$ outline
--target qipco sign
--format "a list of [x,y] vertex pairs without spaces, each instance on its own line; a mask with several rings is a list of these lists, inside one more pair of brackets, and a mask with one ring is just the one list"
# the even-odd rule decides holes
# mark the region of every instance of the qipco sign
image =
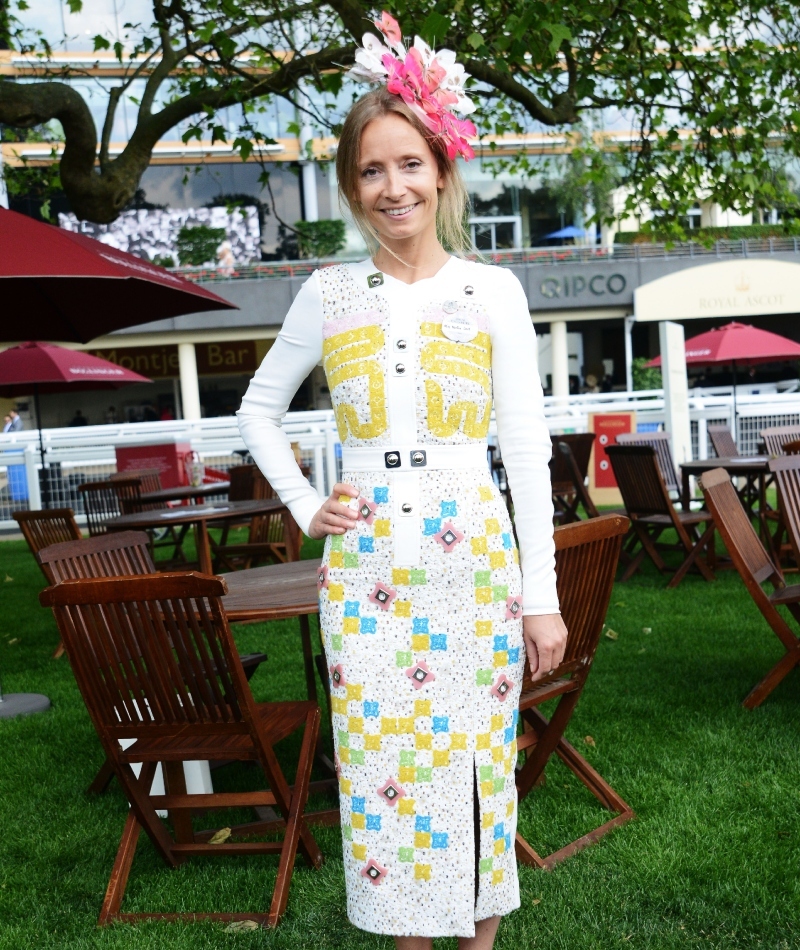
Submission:
[[547,277],[541,281],[540,290],[542,296],[548,299],[559,299],[584,297],[588,294],[594,297],[617,296],[625,291],[627,285],[625,276],[616,272],[609,275],[599,274],[589,277],[578,275],[559,277]]

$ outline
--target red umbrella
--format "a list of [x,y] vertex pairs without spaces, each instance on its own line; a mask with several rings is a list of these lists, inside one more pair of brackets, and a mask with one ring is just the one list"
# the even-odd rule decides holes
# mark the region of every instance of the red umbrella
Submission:
[[[150,383],[150,379],[110,362],[80,351],[72,350],[50,344],[29,342],[0,351],[0,396],[9,397],[33,393],[39,430],[40,453],[43,470],[45,466],[45,455],[42,437],[39,397],[40,393],[72,392],[78,390],[115,389],[134,383]],[[45,478],[45,508],[49,503],[49,484]]]
[[[734,434],[735,438],[737,412],[736,403],[736,364],[750,366],[766,363],[800,359],[800,344],[777,334],[735,321],[721,327],[714,328],[685,341],[686,365],[731,365],[733,377],[733,398]],[[662,357],[658,356],[644,365],[648,367],[660,367]]]
[[[800,359],[800,344],[774,333],[736,322],[714,328],[685,341],[686,364],[690,365],[741,364],[749,366],[764,363],[795,359]],[[646,367],[661,367],[661,356],[647,362]]]
[[160,267],[83,235],[37,221],[25,215],[0,208],[0,275],[4,305],[8,315],[1,335],[6,339],[23,339],[32,335],[44,339],[86,342],[113,330],[188,313],[238,308],[219,296]]

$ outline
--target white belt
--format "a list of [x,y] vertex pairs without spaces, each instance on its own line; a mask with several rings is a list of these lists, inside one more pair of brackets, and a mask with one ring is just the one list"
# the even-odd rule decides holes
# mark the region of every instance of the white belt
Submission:
[[488,470],[487,447],[485,443],[474,443],[465,445],[426,445],[422,446],[404,445],[392,447],[342,447],[342,467],[344,471],[394,471],[402,473],[414,473],[426,470],[435,470],[477,468]]
[[393,548],[393,559],[395,566],[416,567],[420,564],[421,516],[420,473],[432,470],[455,470],[473,469],[482,470],[488,475],[487,447],[485,443],[463,445],[398,445],[393,448],[381,447],[342,447],[342,467],[344,472],[392,472]]

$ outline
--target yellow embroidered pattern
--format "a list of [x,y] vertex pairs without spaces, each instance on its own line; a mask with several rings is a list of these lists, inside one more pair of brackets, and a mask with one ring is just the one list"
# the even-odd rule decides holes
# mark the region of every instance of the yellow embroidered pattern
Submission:
[[461,429],[469,438],[484,439],[488,433],[491,410],[491,340],[489,334],[480,331],[470,343],[456,343],[443,338],[441,324],[423,322],[420,329],[422,336],[437,337],[422,346],[420,357],[422,368],[432,374],[459,377],[477,383],[485,394],[486,398],[482,407],[473,401],[465,399],[454,402],[444,413],[444,396],[442,386],[435,380],[425,379],[425,387],[427,406],[427,424],[431,432],[438,437],[450,437]]
[[[387,430],[388,420],[383,369],[378,360],[374,358],[384,345],[384,332],[379,326],[371,325],[343,332],[327,338],[323,344],[323,365],[333,399],[339,437],[343,443],[349,433],[359,439],[373,439]],[[338,385],[360,376],[368,376],[369,419],[362,423],[355,408],[351,403],[336,400],[334,391]]]

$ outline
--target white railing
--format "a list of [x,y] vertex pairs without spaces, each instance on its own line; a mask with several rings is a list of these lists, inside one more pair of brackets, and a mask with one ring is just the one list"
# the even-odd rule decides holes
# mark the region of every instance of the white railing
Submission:
[[[0,434],[0,531],[14,528],[11,511],[41,508],[43,477],[47,477],[52,507],[72,507],[83,520],[77,487],[81,482],[103,479],[116,470],[115,447],[175,442],[188,443],[208,466],[224,470],[240,463],[246,451],[234,416],[193,421],[172,421],[49,429],[42,431],[47,473],[42,476],[38,430]],[[663,389],[545,398],[545,413],[551,433],[587,431],[590,412],[636,411],[639,426],[663,426],[665,417]],[[800,424],[800,381],[795,380],[777,385],[736,388],[737,443],[742,454],[756,454],[762,428],[783,424]],[[302,461],[310,468],[312,482],[322,497],[337,480],[340,469],[340,448],[333,413],[330,409],[288,414],[283,425],[291,441],[299,444]],[[706,458],[709,452],[706,427],[709,422],[732,424],[733,398],[730,386],[712,389],[692,390],[689,397],[694,458]],[[496,427],[492,417],[489,441],[496,442]]]

